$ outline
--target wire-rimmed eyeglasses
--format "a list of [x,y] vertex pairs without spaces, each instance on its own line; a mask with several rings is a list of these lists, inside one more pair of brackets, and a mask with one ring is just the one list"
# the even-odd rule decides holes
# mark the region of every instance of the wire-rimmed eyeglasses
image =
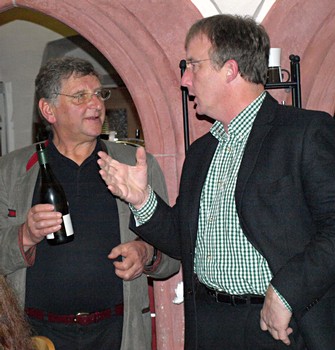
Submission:
[[109,99],[111,95],[111,90],[109,89],[103,88],[92,93],[90,92],[79,92],[72,95],[60,93],[56,93],[53,95],[59,95],[63,96],[70,97],[72,101],[75,105],[78,105],[83,104],[89,102],[95,95],[100,101],[105,101]]
[[207,59],[193,60],[192,59],[186,60],[186,68],[192,71],[193,73],[196,70],[199,65],[199,63],[206,61],[210,61],[212,59],[208,58]]

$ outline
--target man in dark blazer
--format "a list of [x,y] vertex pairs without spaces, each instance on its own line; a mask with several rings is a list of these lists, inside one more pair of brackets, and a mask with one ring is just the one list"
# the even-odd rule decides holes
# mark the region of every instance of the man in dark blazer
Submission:
[[265,30],[251,19],[225,15],[219,15],[200,20],[191,27],[186,38],[187,68],[181,82],[194,98],[197,113],[211,117],[215,120],[210,132],[193,143],[188,151],[183,168],[178,199],[174,207],[170,208],[147,185],[147,169],[144,149],[137,150],[137,167],[129,167],[100,152],[100,173],[112,192],[130,203],[134,216],[131,226],[140,236],[166,253],[182,260],[185,304],[185,349],[264,350],[288,349],[333,350],[335,346],[335,123],[328,114],[280,105],[264,91],[270,42]]

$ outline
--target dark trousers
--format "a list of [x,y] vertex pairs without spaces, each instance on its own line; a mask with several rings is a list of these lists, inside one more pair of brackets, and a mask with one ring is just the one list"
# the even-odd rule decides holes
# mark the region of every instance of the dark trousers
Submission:
[[113,316],[109,319],[83,326],[76,324],[72,324],[52,323],[29,318],[29,322],[33,328],[34,333],[48,337],[52,340],[57,350],[120,350],[122,337],[123,316]]
[[260,312],[262,308],[262,304],[239,305],[234,306],[229,304],[216,302],[215,298],[209,295],[205,289],[200,284],[196,297],[198,345],[197,350],[305,350],[302,338],[298,331],[294,320],[290,326],[295,330],[290,337],[291,345],[287,346],[280,341],[273,339],[270,333],[262,331],[260,327]]

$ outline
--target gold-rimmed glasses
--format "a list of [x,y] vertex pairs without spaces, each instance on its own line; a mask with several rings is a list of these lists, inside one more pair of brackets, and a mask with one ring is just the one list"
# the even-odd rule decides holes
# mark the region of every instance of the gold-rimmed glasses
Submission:
[[102,88],[92,93],[90,92],[79,92],[72,95],[68,94],[60,93],[56,93],[53,95],[59,95],[69,97],[71,98],[73,104],[78,105],[80,105],[89,102],[95,95],[100,101],[105,101],[109,99],[111,95],[111,91],[110,89]]

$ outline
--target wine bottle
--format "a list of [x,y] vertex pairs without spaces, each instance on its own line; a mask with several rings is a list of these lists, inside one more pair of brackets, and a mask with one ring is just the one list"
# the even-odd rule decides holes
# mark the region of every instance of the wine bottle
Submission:
[[62,212],[62,220],[61,229],[56,232],[47,235],[47,242],[51,245],[60,245],[74,240],[74,234],[68,204],[63,188],[52,171],[48,161],[44,143],[36,143],[36,149],[40,166],[40,204],[49,203],[54,205],[55,211]]
[[109,138],[109,122],[107,117],[105,117],[104,123],[103,123],[101,132],[100,137],[101,139],[108,140]]

